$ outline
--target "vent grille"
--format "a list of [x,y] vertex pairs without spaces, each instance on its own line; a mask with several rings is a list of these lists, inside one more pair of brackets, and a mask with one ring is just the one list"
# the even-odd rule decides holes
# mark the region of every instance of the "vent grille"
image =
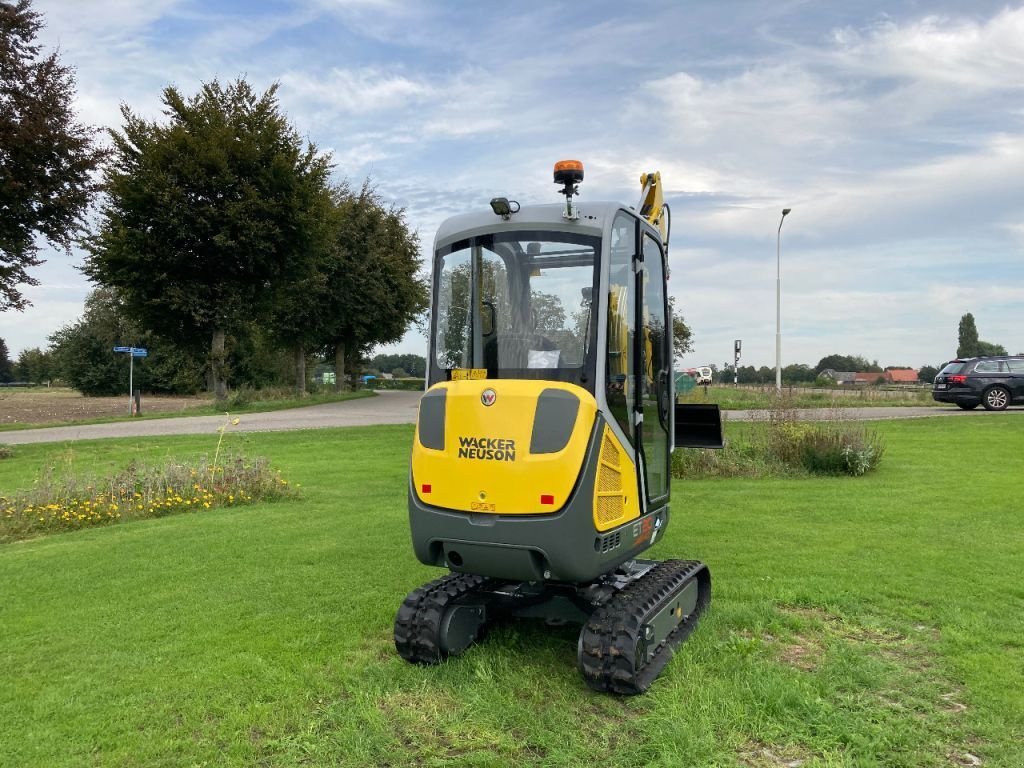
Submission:
[[620,465],[619,454],[607,430],[604,435],[600,460],[605,464],[617,469]]
[[611,551],[619,547],[621,543],[621,531],[616,531],[615,533],[604,536],[601,541],[601,553],[603,554]]
[[601,493],[613,492],[614,493],[621,493],[622,488],[621,479],[621,472],[602,465],[598,480],[598,491]]
[[624,509],[621,496],[599,496],[597,502],[597,516],[600,524],[606,526],[614,523],[623,516]]
[[595,500],[595,519],[599,529],[606,529],[623,522],[626,514],[623,492],[622,474],[620,470],[621,462],[618,448],[615,444],[607,427],[603,437],[597,476]]

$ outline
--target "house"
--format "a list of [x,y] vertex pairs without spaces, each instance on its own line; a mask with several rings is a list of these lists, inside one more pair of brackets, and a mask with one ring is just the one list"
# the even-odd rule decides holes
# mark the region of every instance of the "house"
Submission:
[[855,382],[856,372],[842,372],[829,368],[821,371],[818,375],[821,378],[830,380],[837,384],[846,385],[850,385]]
[[880,379],[886,381],[887,379],[885,373],[881,372],[857,372],[853,383],[858,386],[873,385],[878,383]]
[[899,384],[917,384],[919,381],[917,371],[912,369],[893,369],[885,372],[886,379],[888,383]]

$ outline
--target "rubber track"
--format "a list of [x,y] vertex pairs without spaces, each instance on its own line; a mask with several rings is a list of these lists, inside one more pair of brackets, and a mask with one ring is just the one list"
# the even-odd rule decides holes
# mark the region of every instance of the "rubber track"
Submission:
[[[710,574],[703,563],[696,561],[669,560],[659,564],[646,574],[620,591],[606,604],[593,613],[581,631],[578,660],[581,673],[590,688],[624,695],[633,695],[645,692],[673,655],[675,650],[690,634],[710,601]],[[667,637],[653,658],[639,669],[634,669],[634,661],[642,624],[695,577],[699,582],[698,601],[692,614]]]
[[394,638],[397,651],[407,661],[419,664],[437,664],[448,655],[442,648],[440,641],[440,624],[446,608],[456,600],[483,587],[489,580],[481,576],[465,574],[449,574],[416,589],[407,596],[397,614],[394,627]]

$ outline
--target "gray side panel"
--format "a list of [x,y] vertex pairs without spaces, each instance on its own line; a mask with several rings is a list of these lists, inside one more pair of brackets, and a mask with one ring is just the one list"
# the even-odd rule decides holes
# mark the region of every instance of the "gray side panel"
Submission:
[[444,450],[444,444],[446,409],[446,389],[437,389],[426,393],[420,400],[418,426],[420,443],[426,448],[436,450]]
[[533,424],[530,447],[530,454],[556,453],[564,449],[568,443],[575,425],[580,405],[579,398],[570,392],[554,389],[545,389],[539,396]]

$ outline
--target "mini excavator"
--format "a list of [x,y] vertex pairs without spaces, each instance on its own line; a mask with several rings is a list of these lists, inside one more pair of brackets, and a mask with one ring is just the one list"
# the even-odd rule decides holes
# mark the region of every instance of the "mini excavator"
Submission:
[[451,217],[441,224],[434,244],[427,388],[420,402],[412,453],[408,504],[413,547],[420,562],[447,569],[450,573],[411,592],[399,609],[393,630],[397,652],[410,663],[433,664],[464,652],[495,621],[521,617],[582,624],[577,651],[581,675],[592,689],[626,695],[646,692],[710,603],[711,583],[709,568],[697,560],[654,561],[638,557],[665,534],[670,515],[670,457],[674,448],[721,448],[722,432],[718,406],[678,405],[674,394],[672,323],[667,294],[667,251],[672,219],[657,172],[641,175],[641,202],[635,209],[614,203],[577,203],[584,164],[571,160],[556,163],[553,174],[565,204],[523,206],[506,198],[492,199],[490,210]]

